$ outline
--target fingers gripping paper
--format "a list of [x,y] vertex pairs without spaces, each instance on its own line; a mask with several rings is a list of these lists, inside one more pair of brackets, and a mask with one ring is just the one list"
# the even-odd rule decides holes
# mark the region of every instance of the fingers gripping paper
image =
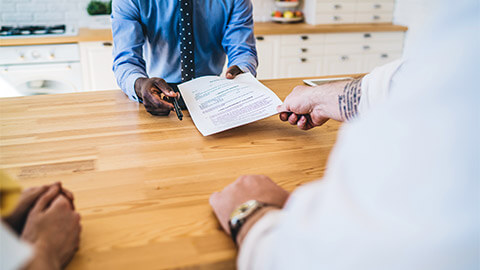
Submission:
[[276,107],[283,102],[269,89],[254,78],[252,74],[248,73],[244,73],[231,80],[222,77],[214,76],[207,76],[198,78],[178,85],[178,87],[190,114],[198,130],[205,136],[213,134],[253,122],[277,114]]

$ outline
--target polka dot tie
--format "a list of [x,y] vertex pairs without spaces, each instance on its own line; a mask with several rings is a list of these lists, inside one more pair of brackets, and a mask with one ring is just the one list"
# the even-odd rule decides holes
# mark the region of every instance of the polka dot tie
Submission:
[[182,82],[189,81],[195,77],[194,49],[193,34],[193,0],[180,0],[180,14],[181,12],[180,21],[180,46],[181,66],[181,70]]

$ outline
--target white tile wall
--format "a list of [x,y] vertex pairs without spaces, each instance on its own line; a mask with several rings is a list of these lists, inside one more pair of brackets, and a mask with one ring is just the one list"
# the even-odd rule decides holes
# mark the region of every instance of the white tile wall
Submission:
[[[0,25],[10,25],[25,24],[44,23],[48,24],[63,23],[73,23],[79,26],[88,26],[89,20],[86,8],[89,0],[0,0]],[[411,22],[416,18],[423,18],[424,9],[425,4],[419,5],[423,7],[420,12],[418,0],[397,0],[395,14],[395,22],[408,25],[413,26]],[[269,21],[271,12],[275,10],[274,0],[252,0],[254,8],[253,13],[254,19],[258,22]],[[312,0],[303,0],[307,2]],[[424,3],[429,1],[420,1]]]
[[[75,24],[81,27],[89,26],[89,18],[85,8],[90,0],[0,0],[0,25],[11,25],[42,24],[53,24],[60,23]],[[270,21],[270,15],[275,9],[274,4],[274,0],[252,0],[254,8],[254,20],[260,22]]]
[[0,0],[0,25],[19,25],[42,24],[74,24],[81,27],[88,26],[89,18],[85,8],[90,0]]

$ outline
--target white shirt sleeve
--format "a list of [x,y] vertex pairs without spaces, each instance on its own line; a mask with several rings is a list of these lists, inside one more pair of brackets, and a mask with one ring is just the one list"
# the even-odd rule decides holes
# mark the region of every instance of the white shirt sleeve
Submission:
[[32,248],[28,244],[23,242],[16,237],[14,233],[6,226],[0,221],[0,269],[5,270],[12,270],[19,269],[27,264],[33,253]]
[[390,90],[394,81],[395,75],[402,65],[404,60],[400,59],[383,66],[376,68],[362,79],[362,83],[361,88],[362,94],[359,105],[359,115],[362,115],[371,108],[385,101],[390,94]]
[[[238,256],[237,265],[238,270],[260,269],[264,268],[267,263],[268,265],[268,244],[270,241],[269,234],[279,220],[281,215],[282,211],[278,210],[272,210],[267,213],[251,227],[250,231],[245,237]],[[257,250],[262,250],[265,251],[261,253]]]

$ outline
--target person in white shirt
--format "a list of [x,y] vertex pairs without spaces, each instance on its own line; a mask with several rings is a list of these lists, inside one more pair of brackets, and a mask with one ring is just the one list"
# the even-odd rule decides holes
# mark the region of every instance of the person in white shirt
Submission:
[[7,197],[17,197],[10,194],[19,189],[17,184],[0,171],[0,188],[1,198],[0,211],[2,215],[9,213],[2,217],[0,224],[0,269],[4,270],[25,269],[33,269],[48,270],[63,269],[69,263],[79,246],[79,239],[81,228],[79,215],[74,209],[73,194],[58,183],[47,186],[36,187],[27,189],[22,192],[16,205],[8,205],[13,202]]
[[480,114],[479,110],[480,94],[480,2],[476,0],[461,0],[457,1],[437,0],[431,14],[434,19],[420,38],[411,42],[402,60],[376,69],[362,79],[314,87],[299,86],[293,90],[279,109],[281,119],[304,129],[309,129],[322,124],[330,118],[346,122],[341,129],[323,179],[298,188],[291,195],[265,176],[250,175],[241,177],[221,191],[211,195],[210,202],[220,223],[229,235],[232,231],[239,248],[237,269],[480,269],[480,186]]

